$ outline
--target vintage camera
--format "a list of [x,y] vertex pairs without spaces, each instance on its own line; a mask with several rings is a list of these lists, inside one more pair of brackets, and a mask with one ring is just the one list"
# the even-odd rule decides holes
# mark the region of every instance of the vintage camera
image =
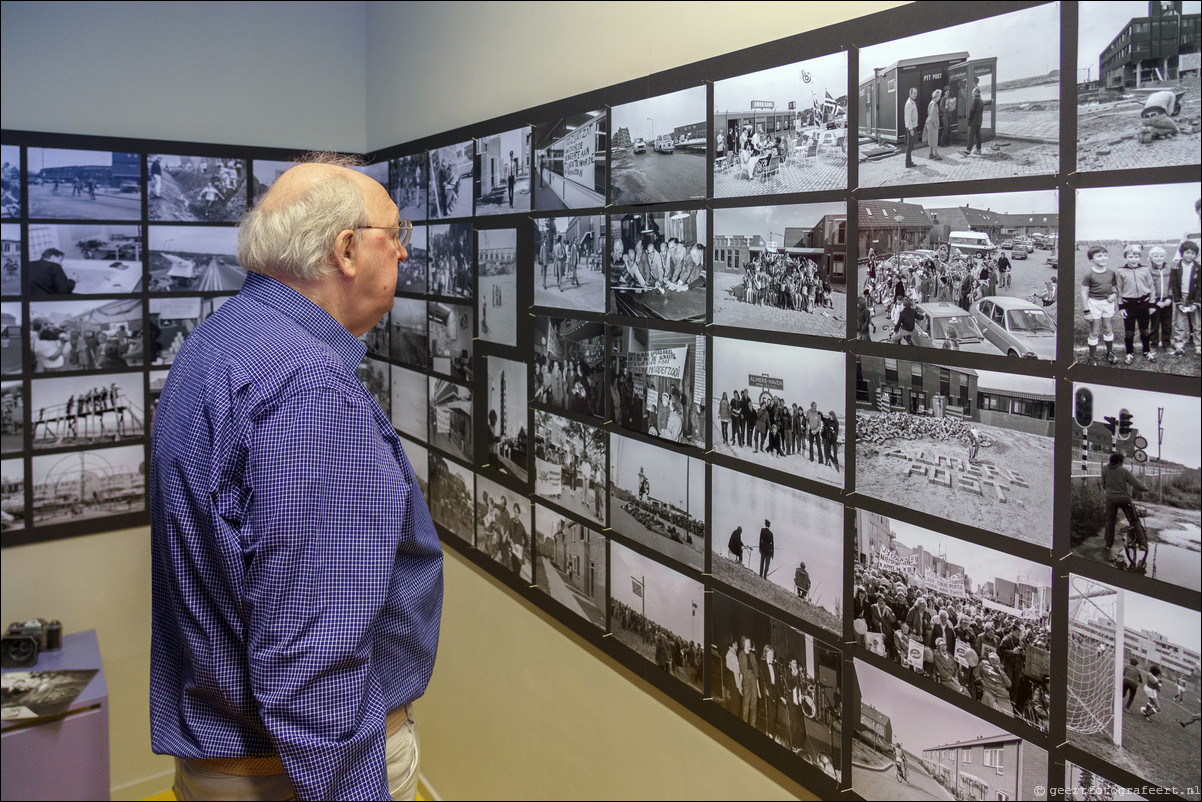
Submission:
[[28,668],[36,665],[39,652],[62,649],[62,624],[58,621],[48,621],[39,618],[10,624],[7,634],[0,637],[0,665],[4,668]]

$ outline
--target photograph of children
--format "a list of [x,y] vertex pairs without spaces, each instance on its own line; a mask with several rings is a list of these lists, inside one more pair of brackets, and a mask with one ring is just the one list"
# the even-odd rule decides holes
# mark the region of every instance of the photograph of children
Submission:
[[391,420],[396,431],[427,442],[429,438],[428,407],[429,403],[428,388],[428,380],[426,375],[395,365],[391,369]]
[[554,211],[583,208],[602,208],[605,204],[607,181],[607,112],[603,109],[578,114],[536,126],[534,136],[534,166],[539,176],[533,183],[534,209],[538,211]]
[[[617,534],[646,546],[682,564],[699,571],[704,570],[706,504],[705,463],[701,460],[615,434],[610,436],[609,492],[610,498],[610,528]],[[594,492],[599,496],[604,493],[604,482],[598,482]]]
[[148,217],[153,221],[237,222],[247,209],[247,164],[246,160],[159,154],[148,154]]
[[613,414],[620,425],[628,430],[699,448],[705,445],[706,390],[705,386],[706,340],[702,335],[619,326],[610,327],[610,391]]
[[0,460],[0,532],[25,528],[24,469],[24,462],[22,458]]
[[[83,300],[30,303],[31,333],[30,349],[35,359],[34,372],[41,373],[97,369],[117,370],[143,365],[143,323],[141,299],[134,298],[117,300]],[[14,349],[19,361],[20,323],[19,316],[15,322],[16,339],[5,343],[5,349]]]
[[414,472],[424,499],[429,497],[429,452],[424,446],[404,436],[399,436],[403,450]]
[[245,281],[245,272],[237,262],[237,228],[225,226],[150,226],[148,232],[150,292],[237,292]]
[[516,251],[517,229],[487,229],[477,231],[477,303],[480,319],[480,339],[512,347],[517,346],[517,266]]
[[600,313],[605,312],[605,276],[602,270],[602,261],[606,248],[605,218],[599,215],[576,217],[536,218],[534,244],[535,262],[533,274],[535,306],[554,307]]
[[434,523],[443,527],[452,535],[469,544],[473,545],[475,520],[474,489],[475,475],[468,469],[432,451],[429,455],[429,493],[425,498]]
[[531,505],[526,497],[506,487],[500,485],[482,476],[477,476],[475,512],[476,524],[476,547],[487,556],[528,583],[533,581],[533,561],[531,533]]
[[[142,287],[142,230],[141,226],[59,225],[30,224],[28,228],[30,262],[26,267],[30,277],[30,296],[139,293]],[[9,258],[20,258],[20,238],[14,237],[11,251],[6,250],[5,275],[9,274]],[[19,273],[16,277],[19,292]]]
[[394,300],[390,321],[390,351],[392,359],[425,371],[428,367],[430,354],[427,328],[428,316],[427,301],[400,297]]
[[605,629],[606,585],[607,564],[606,553],[607,540],[603,535],[540,504],[534,504],[534,517],[537,568],[535,578],[538,589],[586,621],[601,629]]
[[611,540],[610,627],[615,639],[648,661],[653,663],[666,674],[701,692],[704,654],[702,642],[705,632],[704,589],[702,584]]
[[475,149],[473,140],[428,151],[429,156],[428,179],[428,219],[432,220],[456,217],[471,217],[473,212],[472,203],[473,165]]
[[836,780],[841,779],[842,709],[841,652],[765,614],[744,605],[718,592],[713,597],[709,654],[711,695],[715,703]]
[[706,86],[699,86],[610,108],[612,121],[610,184],[610,204],[619,206],[703,199],[706,193],[707,107]]
[[142,444],[88,451],[79,451],[34,457],[32,461],[33,523],[38,526],[144,511],[146,507],[145,482],[145,449]]
[[921,198],[913,201],[863,201],[859,208],[859,253],[868,255],[860,260],[857,305],[857,339],[906,344],[930,348],[1054,360],[1056,353],[1058,198],[1055,190]]
[[428,156],[425,150],[421,152],[396,158],[392,162],[393,188],[393,199],[398,207],[400,218],[412,221],[426,220],[427,211],[427,190],[426,173]]
[[6,303],[0,304],[0,374],[10,375],[23,373],[24,368],[24,350],[22,346],[22,308],[19,302]]
[[612,253],[610,264],[610,311],[624,316],[653,318],[661,320],[704,322],[707,309],[706,219],[704,210],[629,214],[609,217]]
[[21,264],[23,260],[21,242],[21,227],[17,224],[0,224],[0,249],[2,249],[2,268],[0,268],[0,295],[9,296],[16,296],[21,294]]
[[528,481],[529,469],[527,367],[524,363],[489,355],[487,359],[488,384],[486,421],[488,425],[488,451],[482,458],[492,470],[515,477],[524,484]]
[[857,793],[871,799],[902,798],[914,800],[982,799],[1047,800],[1048,752],[1030,742],[1025,741],[880,669],[856,659],[854,666],[855,685],[848,696],[856,720],[854,724],[852,781]]
[[470,221],[450,224],[429,226],[430,246],[428,264],[428,293],[435,295],[470,298],[473,290],[473,233]]
[[1068,791],[1067,798],[1077,802],[1093,802],[1097,800],[1105,800],[1109,802],[1141,802],[1148,799],[1134,791],[1111,781],[1094,772],[1069,761],[1065,761],[1065,787]]
[[1199,244],[1202,240],[1202,184],[1182,183],[1077,190],[1074,286],[1078,314],[1074,326],[1074,357],[1079,363],[1120,365],[1134,369],[1193,376],[1202,375],[1202,279],[1199,275]]
[[534,399],[539,404],[601,418],[605,417],[605,397],[603,385],[605,345],[605,328],[602,322],[543,316],[535,316]]
[[282,174],[297,164],[291,161],[261,160],[251,160],[253,196],[253,202],[257,203],[261,198]]
[[564,509],[602,525],[606,525],[605,497],[607,452],[606,445],[606,433],[602,430],[536,409],[535,414],[535,438],[536,495]]
[[386,312],[375,325],[358,338],[367,346],[367,354],[371,356],[377,356],[387,359],[390,355],[390,313]]
[[141,372],[34,380],[31,384],[32,440],[34,450],[68,446],[103,444],[144,437],[144,396]]
[[1197,779],[1202,734],[1198,677],[1199,652],[1202,647],[1202,617],[1199,612],[1070,573],[1067,690],[1067,737],[1070,744],[1108,763],[1164,788],[1173,788],[1185,799],[1200,800]]
[[40,148],[27,148],[27,166],[28,216],[35,219],[46,218],[100,220],[136,220],[142,218],[142,155],[138,153]]
[[359,379],[367,390],[375,399],[386,417],[391,417],[391,394],[390,371],[391,365],[386,362],[368,357],[362,360],[357,367],[356,372]]
[[469,383],[473,376],[472,364],[473,338],[472,311],[471,306],[433,302],[427,304],[427,321],[431,367],[433,372],[453,377]]
[[12,145],[0,145],[0,200],[2,200],[2,209],[0,217],[7,218],[15,218],[20,217],[20,147]]
[[1077,96],[1077,170],[1101,170],[1198,164],[1202,137],[1199,119],[1202,108],[1202,91],[1195,47],[1191,46],[1202,2],[1149,3],[1127,0],[1120,2],[1083,2],[1078,5]]
[[441,449],[466,462],[474,462],[474,436],[472,424],[472,403],[470,387],[431,377],[429,381],[429,399],[428,416],[430,445]]
[[479,216],[531,211],[531,150],[532,126],[526,126],[499,134],[483,137],[476,140],[476,161],[480,173],[475,177],[475,214]]
[[856,384],[856,492],[924,513],[1050,548],[1052,543],[1054,394],[1054,380],[863,355],[858,358]]
[[[1202,496],[1200,492],[1202,401],[1195,397],[1078,383],[1074,388],[1074,424],[1072,428],[1071,499],[1073,552],[1079,556],[1113,565],[1120,569],[1197,591],[1202,590],[1202,567],[1197,556],[1202,549]],[[1121,522],[1124,530],[1116,535],[1116,525]]]
[[859,57],[859,179],[862,187],[998,178],[1057,173],[1059,163],[1060,3],[1051,3],[860,48]]
[[861,509],[856,512],[857,528],[853,622],[858,644],[890,660],[921,680],[942,686],[1047,732],[1049,715],[1052,582],[1052,568]]
[[428,283],[429,255],[428,244],[428,227],[424,225],[415,225],[410,242],[406,249],[408,253],[408,259],[398,263],[398,271],[397,292],[423,294],[427,293]]
[[845,427],[845,358],[842,352],[812,349],[715,337],[712,381],[709,402],[712,411],[712,441],[715,452],[796,476],[832,485],[843,487],[843,452],[847,438]]
[[24,451],[24,415],[23,382],[19,380],[0,382],[0,439],[0,453],[13,454]]
[[837,502],[718,466],[712,466],[712,573],[715,579],[801,619],[835,633],[842,632],[843,507]]
[[837,53],[714,82],[714,197],[718,198],[845,189],[847,182],[847,53]]
[[844,338],[846,330],[846,203],[834,203],[714,209],[713,272],[713,323],[717,325]]

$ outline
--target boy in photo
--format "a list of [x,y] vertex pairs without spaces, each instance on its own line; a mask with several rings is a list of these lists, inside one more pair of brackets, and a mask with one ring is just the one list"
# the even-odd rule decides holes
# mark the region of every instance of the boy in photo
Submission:
[[1107,249],[1099,245],[1091,245],[1086,253],[1092,267],[1081,282],[1081,295],[1084,315],[1091,325],[1087,341],[1090,355],[1089,364],[1096,364],[1096,351],[1101,331],[1101,339],[1105,344],[1108,363],[1115,364],[1117,359],[1113,353],[1113,320],[1118,292],[1117,278],[1115,272],[1107,267],[1109,256]]
[[1195,354],[1202,354],[1202,333],[1199,329],[1200,320],[1199,307],[1201,299],[1197,262],[1199,250],[1198,242],[1187,240],[1179,246],[1180,261],[1171,269],[1170,283],[1173,306],[1174,355],[1183,355],[1192,331]]
[[1116,273],[1117,285],[1119,294],[1121,314],[1124,320],[1126,356],[1123,363],[1130,366],[1134,361],[1134,343],[1136,328],[1138,328],[1143,354],[1148,361],[1155,361],[1155,355],[1150,348],[1149,321],[1152,291],[1152,275],[1150,269],[1141,263],[1142,248],[1139,244],[1131,243],[1124,250],[1125,263]]

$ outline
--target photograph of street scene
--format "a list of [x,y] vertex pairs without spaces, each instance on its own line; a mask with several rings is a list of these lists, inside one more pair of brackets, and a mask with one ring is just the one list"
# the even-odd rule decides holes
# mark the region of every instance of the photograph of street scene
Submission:
[[482,476],[477,476],[475,512],[476,526],[476,547],[491,559],[528,583],[532,581],[531,505],[525,496]]
[[470,387],[430,376],[428,417],[429,423],[429,444],[469,463],[474,461],[474,435],[472,421],[472,392]]
[[145,448],[141,445],[91,450],[33,457],[32,463],[33,524],[39,526],[142,511],[146,509],[145,486]]
[[390,317],[390,348],[391,358],[421,370],[427,369],[430,355],[429,350],[427,324],[428,311],[427,302],[417,299],[398,297],[394,301]]
[[375,325],[358,338],[367,346],[367,355],[376,356],[387,359],[390,355],[390,313],[386,312]]
[[[146,346],[149,350],[150,365],[167,366],[172,364],[188,335],[223,304],[231,296],[220,296],[209,298],[153,298],[149,300],[150,321]],[[120,365],[112,364],[114,368]]]
[[9,296],[15,296],[20,294],[22,290],[21,279],[21,263],[23,259],[21,243],[21,226],[17,224],[0,224],[0,248],[2,248],[2,269],[0,269],[0,295]]
[[[455,223],[429,226],[428,293],[436,295],[471,298],[473,285],[474,240],[471,222]],[[403,271],[406,262],[402,262],[399,269]]]
[[531,210],[531,165],[530,160],[532,127],[526,127],[476,139],[475,213],[478,216],[527,212]]
[[[30,263],[25,268],[30,275],[30,296],[110,294],[136,293],[142,289],[142,227],[134,225],[118,226],[69,224],[56,225],[30,224],[28,229]],[[13,275],[16,286],[11,289],[13,293],[19,292],[20,276],[10,258],[20,259],[19,231],[14,231],[15,237],[10,241],[6,235],[5,276]]]
[[473,165],[475,149],[473,140],[428,151],[429,157],[427,196],[428,200],[428,219],[432,220],[456,217],[471,217],[473,212],[472,201]]
[[603,387],[605,348],[605,326],[602,322],[543,316],[536,316],[535,320],[534,355],[534,377],[535,385],[533,399],[536,403],[600,418],[605,416],[605,396]]
[[371,358],[364,358],[356,368],[356,374],[360,381],[376,401],[386,417],[391,417],[391,391],[390,370],[392,366],[384,361]]
[[477,304],[480,321],[479,339],[513,347],[517,345],[517,266],[516,251],[517,229],[485,229],[477,231]]
[[2,210],[0,210],[0,217],[7,218],[16,218],[20,216],[20,147],[12,145],[0,145],[0,200],[2,200]]
[[[96,369],[118,370],[143,365],[143,328],[141,299],[136,298],[113,300],[79,300],[30,303],[31,335],[31,351],[35,359],[34,372],[44,373]],[[9,351],[19,351],[19,332],[16,341],[5,345],[6,359]],[[15,324],[19,330],[19,316]]]
[[24,460],[20,458],[0,460],[0,531],[18,530],[25,528],[24,469]]
[[581,517],[605,525],[606,461],[606,434],[603,430],[539,410],[535,410],[535,465],[536,471],[535,494]]
[[35,450],[71,446],[104,444],[145,437],[144,406],[144,392],[140,373],[90,375],[36,380],[30,383],[30,408],[32,415],[32,446]]
[[534,209],[538,211],[556,211],[581,208],[599,208],[604,207],[608,175],[606,167],[607,135],[607,112],[603,109],[578,114],[536,126],[534,136],[534,160],[538,177],[533,183]]
[[430,366],[433,372],[450,376],[469,383],[473,375],[472,364],[473,340],[472,310],[470,306],[430,301],[427,306],[427,325],[430,353]]
[[705,525],[706,515],[705,462],[617,434],[610,436],[609,524],[613,532],[650,548],[673,560],[697,570],[704,570]]
[[422,441],[428,441],[430,437],[428,419],[428,376],[396,365],[391,367],[391,420],[396,430]]
[[490,470],[517,478],[524,485],[529,477],[529,448],[527,392],[527,367],[525,363],[490,355],[486,358],[488,383],[486,420],[489,432],[488,450],[482,459]]
[[705,259],[706,217],[704,210],[674,211],[609,216],[612,255],[610,261],[610,312],[629,317],[645,317],[663,320],[704,322],[707,308],[707,280]]
[[706,86],[692,88],[613,107],[611,129],[610,204],[620,206],[703,199],[706,192],[706,153],[707,149]]
[[28,196],[28,217],[45,218],[99,220],[134,220],[142,218],[142,155],[138,153],[40,148],[27,148],[26,180]]
[[475,519],[474,490],[475,476],[472,471],[432,451],[429,455],[430,496],[429,510],[434,523],[443,527],[451,534],[469,545],[473,545]]
[[151,225],[148,232],[150,292],[237,292],[245,281],[245,272],[237,262],[236,253],[238,228],[226,226],[171,226]]
[[247,209],[247,164],[246,160],[159,154],[148,154],[148,216],[151,221],[237,222]]
[[617,405],[612,411],[616,421],[625,429],[681,444],[702,448],[705,444],[705,379],[706,341],[703,335],[619,326],[609,328],[610,346],[610,392]]
[[396,158],[392,162],[393,199],[397,206],[400,218],[415,221],[425,220],[427,213],[427,186],[425,170],[427,169],[428,156],[426,150],[417,153]]
[[427,275],[429,261],[428,240],[428,227],[424,225],[415,225],[409,244],[406,248],[408,255],[407,259],[398,263],[398,277],[396,291],[400,292],[418,294],[426,294],[429,279]]
[[600,313],[605,311],[605,275],[601,267],[606,245],[605,219],[601,214],[575,217],[534,218],[535,233],[534,242],[535,263],[532,278],[534,285],[534,305]]
[[605,629],[606,584],[607,564],[606,554],[607,540],[603,535],[540,504],[534,504],[536,564],[535,579],[538,589],[589,623],[601,629]]

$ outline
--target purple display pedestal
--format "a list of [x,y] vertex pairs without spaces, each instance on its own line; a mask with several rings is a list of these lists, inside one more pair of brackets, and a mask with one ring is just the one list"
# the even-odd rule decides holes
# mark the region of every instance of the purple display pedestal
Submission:
[[61,651],[42,653],[32,670],[98,669],[97,673],[63,715],[50,719],[4,722],[0,739],[1,796],[3,800],[108,800],[110,796],[107,689],[96,632],[92,630],[64,636]]

